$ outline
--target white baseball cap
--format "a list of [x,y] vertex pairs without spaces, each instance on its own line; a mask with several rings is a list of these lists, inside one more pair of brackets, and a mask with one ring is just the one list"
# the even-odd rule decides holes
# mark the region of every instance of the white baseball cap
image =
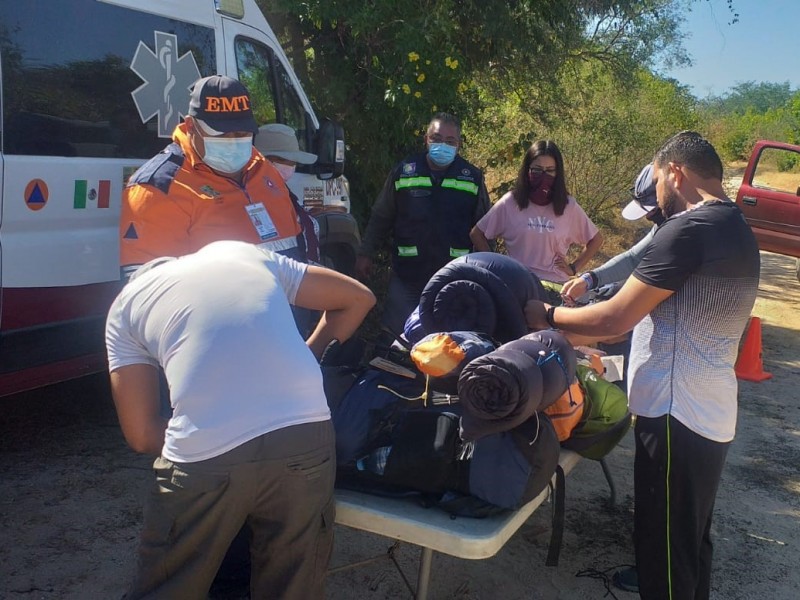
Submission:
[[654,210],[658,207],[656,196],[656,187],[653,181],[653,164],[651,163],[644,167],[637,177],[631,192],[632,199],[624,208],[621,215],[628,220],[637,220]]

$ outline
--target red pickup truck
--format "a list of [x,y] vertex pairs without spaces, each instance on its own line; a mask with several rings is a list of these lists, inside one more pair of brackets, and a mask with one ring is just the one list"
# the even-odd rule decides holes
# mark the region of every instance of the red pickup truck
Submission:
[[797,265],[797,276],[800,281],[800,146],[771,141],[760,141],[755,144],[736,197],[736,202],[743,212],[757,239],[760,249],[798,258]]

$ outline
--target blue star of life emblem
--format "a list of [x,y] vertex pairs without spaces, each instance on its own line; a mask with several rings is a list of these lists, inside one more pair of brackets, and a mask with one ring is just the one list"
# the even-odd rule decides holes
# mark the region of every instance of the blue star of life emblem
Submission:
[[181,114],[188,112],[191,85],[201,77],[193,55],[189,51],[178,58],[178,44],[176,34],[154,31],[155,53],[143,41],[139,42],[130,67],[145,83],[132,92],[132,97],[143,123],[158,115],[158,136],[169,138],[179,122]]

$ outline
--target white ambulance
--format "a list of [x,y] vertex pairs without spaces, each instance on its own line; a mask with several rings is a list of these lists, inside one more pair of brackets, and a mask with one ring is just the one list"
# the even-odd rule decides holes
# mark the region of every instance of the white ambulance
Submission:
[[349,213],[349,188],[343,174],[345,142],[338,124],[318,120],[279,43],[254,0],[23,0],[0,2],[0,390],[0,396],[105,369],[103,326],[108,306],[120,287],[118,223],[123,182],[137,167],[168,144],[172,132],[188,108],[190,85],[200,77],[221,73],[240,79],[250,90],[258,123],[282,122],[296,129],[301,149],[318,154],[318,164],[299,168],[289,185],[320,223],[322,251],[327,263],[346,271],[352,268],[359,239],[357,226]]

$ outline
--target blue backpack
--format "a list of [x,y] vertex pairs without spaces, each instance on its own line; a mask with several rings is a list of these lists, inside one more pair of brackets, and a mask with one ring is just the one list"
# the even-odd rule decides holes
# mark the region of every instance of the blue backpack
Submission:
[[536,496],[547,485],[556,469],[559,453],[559,444],[554,430],[547,416],[540,413],[511,431],[489,435],[470,443],[462,442],[459,433],[461,411],[459,404],[423,406],[420,400],[406,400],[419,396],[423,389],[419,382],[378,371],[368,371],[353,387],[333,413],[339,469],[337,479],[338,486],[381,495],[415,495],[456,515],[478,517],[521,506]]

